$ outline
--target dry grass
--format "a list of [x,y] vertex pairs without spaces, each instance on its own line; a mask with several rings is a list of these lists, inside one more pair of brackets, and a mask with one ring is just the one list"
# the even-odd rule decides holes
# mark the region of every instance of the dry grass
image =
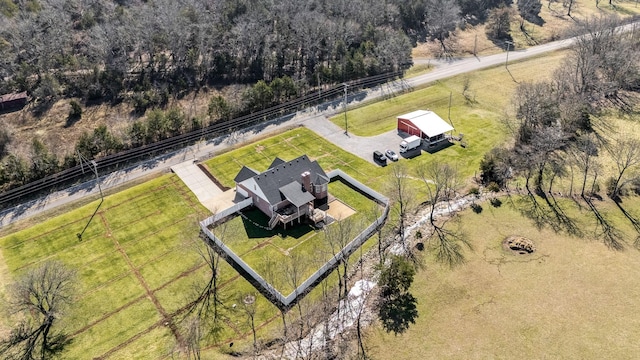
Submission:
[[116,133],[124,131],[132,119],[129,115],[126,105],[122,104],[116,106],[104,105],[99,105],[83,108],[82,118],[71,126],[67,126],[67,120],[71,99],[64,99],[56,102],[46,113],[39,117],[35,116],[32,111],[32,107],[28,106],[17,112],[10,113],[0,116],[13,135],[13,140],[9,148],[10,152],[23,156],[28,156],[31,142],[34,137],[39,138],[52,151],[60,157],[72,152],[79,136],[84,132],[90,132],[99,125],[106,125]]
[[[541,25],[525,22],[525,35],[519,28],[519,16],[514,4],[514,11],[515,15],[511,24],[511,33],[517,48],[523,48],[559,39],[565,36],[566,31],[578,21],[592,16],[614,14],[624,17],[640,14],[640,7],[636,6],[635,1],[617,1],[615,7],[609,7],[606,0],[601,0],[602,6],[596,8],[594,0],[576,0],[572,9],[571,17],[566,15],[567,9],[562,6],[562,2],[555,2],[549,7],[548,1],[543,1],[543,6],[540,13]],[[474,54],[474,46],[478,55],[487,55],[503,51],[505,50],[486,37],[484,23],[474,26],[469,25],[464,29],[459,29],[455,32],[453,44],[454,56],[469,56]],[[415,58],[426,58],[437,57],[441,50],[439,44],[432,42],[424,42],[414,48],[412,53]]]
[[[461,223],[475,249],[467,252],[468,263],[452,270],[434,265],[429,257],[426,269],[418,273],[411,292],[418,298],[419,319],[405,334],[396,337],[384,333],[378,325],[368,331],[367,341],[374,359],[417,359],[572,358],[576,359],[633,358],[640,352],[640,346],[636,340],[640,335],[640,316],[636,311],[640,294],[640,269],[636,265],[640,259],[640,252],[630,247],[621,252],[612,251],[595,239],[594,220],[588,211],[578,209],[570,200],[563,205],[584,226],[585,238],[574,237],[545,228],[539,229],[509,204],[493,209],[487,202],[481,215],[467,210],[462,216]],[[501,242],[509,235],[521,235],[533,240],[538,250],[532,254],[515,256],[504,251]],[[610,203],[598,203],[622,230],[629,232],[614,205]],[[637,209],[640,204],[639,198],[628,201]]]
[[[55,102],[50,109],[40,116],[34,115],[32,106],[28,106],[19,111],[0,115],[0,118],[4,125],[8,127],[14,138],[9,148],[10,152],[27,157],[30,153],[30,144],[35,135],[53,152],[61,158],[66,154],[73,153],[77,139],[84,132],[92,132],[97,126],[105,125],[114,133],[122,138],[126,137],[127,130],[135,120],[144,120],[146,116],[138,116],[132,113],[133,108],[126,100],[116,105],[104,104],[85,106],[81,99],[61,99]],[[218,94],[217,90],[203,90],[198,92],[193,92],[181,99],[171,99],[167,107],[177,106],[182,109],[187,119],[198,116],[206,116],[208,103],[211,96]],[[69,103],[73,100],[77,101],[81,104],[83,112],[81,119],[71,125],[66,124],[70,107]],[[234,86],[230,86],[226,91],[231,98],[240,91]]]

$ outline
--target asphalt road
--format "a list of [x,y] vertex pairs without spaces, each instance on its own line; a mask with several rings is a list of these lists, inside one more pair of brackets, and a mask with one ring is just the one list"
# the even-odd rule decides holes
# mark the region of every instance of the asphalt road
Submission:
[[[335,144],[349,150],[351,147],[354,153],[363,152],[370,153],[370,149],[364,150],[354,144],[358,143],[327,119],[342,110],[342,103],[335,101],[299,112],[291,119],[284,121],[274,120],[267,126],[261,125],[258,129],[250,128],[219,138],[196,144],[175,152],[167,154],[133,167],[101,176],[100,183],[103,191],[120,186],[137,179],[168,171],[172,166],[190,159],[204,159],[209,158],[237,144],[251,141],[285,129],[302,125],[308,127]],[[398,81],[357,94],[350,94],[348,102],[351,106],[359,102],[373,100],[386,96],[390,93],[425,84],[457,75],[499,65],[505,64],[507,57],[509,62],[523,59],[566,48],[574,43],[574,39],[565,39],[521,50],[510,51],[492,55],[443,61],[417,60],[416,63],[428,61],[437,66],[434,70],[426,74]],[[79,200],[88,196],[96,196],[99,190],[95,180],[46,196],[0,212],[0,228],[17,221],[36,215]],[[623,26],[627,32],[634,28],[636,23]]]

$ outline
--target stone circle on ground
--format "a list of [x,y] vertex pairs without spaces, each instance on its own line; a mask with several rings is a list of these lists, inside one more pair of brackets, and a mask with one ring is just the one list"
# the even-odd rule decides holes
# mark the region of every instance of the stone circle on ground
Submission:
[[512,253],[521,255],[530,254],[536,251],[535,245],[533,241],[527,238],[520,236],[514,235],[506,238],[503,242],[503,247],[508,251]]

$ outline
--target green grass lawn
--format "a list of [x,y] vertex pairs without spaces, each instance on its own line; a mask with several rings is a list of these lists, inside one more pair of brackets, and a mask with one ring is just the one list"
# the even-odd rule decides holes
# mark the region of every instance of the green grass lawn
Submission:
[[[540,227],[521,211],[527,203],[514,197],[515,208],[505,197],[501,207],[495,208],[484,202],[480,215],[468,210],[461,214],[459,221],[473,246],[473,251],[466,250],[467,262],[453,269],[436,265],[430,255],[425,258],[427,265],[417,274],[411,291],[418,299],[419,317],[406,333],[398,336],[387,334],[378,326],[370,328],[366,337],[371,357],[377,359],[409,359],[568,358],[592,359],[613,358],[634,358],[640,350],[640,346],[636,340],[640,335],[640,316],[636,310],[640,296],[640,252],[631,246],[636,234],[622,214],[611,201],[596,201],[596,205],[610,222],[626,237],[625,251],[613,251],[601,242],[595,218],[584,204],[580,206],[568,199],[559,199],[560,206],[581,231],[581,236],[573,236],[564,231],[554,232],[548,224]],[[536,251],[528,255],[513,255],[502,249],[502,240],[511,235],[525,236],[535,242]],[[640,197],[625,199],[627,210],[640,209]],[[543,205],[552,222],[554,218],[547,207]]]
[[[66,329],[72,340],[61,356],[66,359],[83,359],[107,356],[112,359],[147,358],[161,358],[168,355],[175,345],[175,336],[164,324],[163,313],[173,316],[193,297],[194,287],[206,280],[206,268],[193,246],[204,246],[198,238],[199,228],[198,222],[209,214],[175,175],[167,175],[108,197],[80,240],[75,236],[86,224],[97,203],[92,203],[0,239],[0,248],[7,275],[3,279],[13,278],[49,259],[57,259],[76,271],[78,276],[76,297],[72,306],[61,319],[58,329]],[[220,280],[226,284],[224,294],[233,302],[238,293],[256,291],[224,262],[220,269]],[[230,312],[227,317],[233,322],[243,323],[236,327],[223,329],[218,342],[238,338],[241,345],[249,329],[244,323],[245,314]],[[262,320],[273,318],[279,311],[258,295],[262,310],[258,317]],[[206,339],[205,344],[207,358],[219,358],[227,356],[219,352],[214,339]]]
[[[243,211],[243,216],[237,216],[214,229],[214,233],[235,253],[239,255],[245,263],[255,270],[275,287],[279,292],[285,296],[289,295],[296,287],[315,272],[318,268],[335,255],[326,240],[324,231],[316,229],[309,225],[301,224],[285,229],[281,225],[271,230],[265,229],[270,219],[259,210],[255,208]],[[368,213],[376,203],[366,197],[340,181],[334,181],[329,184],[329,193],[356,211],[348,219],[341,219],[341,221],[350,221],[352,238],[373,222]],[[296,268],[297,278],[284,277],[276,274],[286,274],[294,265]],[[334,222],[327,227],[338,226]]]
[[276,156],[288,161],[305,154],[312,160],[317,160],[321,167],[327,172],[334,169],[341,169],[358,180],[365,182],[375,180],[369,182],[374,189],[381,191],[380,181],[387,173],[387,169],[376,166],[344,150],[321,138],[311,131],[305,128],[298,128],[273,137],[250,144],[233,151],[216,156],[205,162],[213,175],[224,185],[230,187],[236,186],[233,180],[243,165],[247,166],[257,171],[265,171]]
[[[196,284],[201,284],[208,274],[193,246],[202,246],[197,237],[199,230],[198,221],[210,215],[174,174],[164,176],[109,196],[79,242],[76,235],[86,224],[98,202],[94,202],[0,238],[1,271],[3,284],[48,259],[60,260],[78,272],[78,294],[73,306],[59,324],[72,335],[72,341],[63,354],[64,359],[83,359],[109,355],[109,359],[158,358],[168,356],[175,344],[174,334],[163,323],[163,314],[173,315],[187,303]],[[461,77],[388,100],[386,106],[395,108],[369,126],[382,132],[391,123],[393,128],[397,114],[414,110],[402,103],[423,107],[427,105],[442,114],[448,105],[450,91],[454,92],[451,117],[457,130],[464,133],[469,147],[452,146],[433,154],[424,153],[417,158],[400,160],[412,171],[421,163],[439,160],[458,165],[463,175],[469,177],[474,174],[485,151],[508,138],[499,124],[501,108],[506,106],[514,87],[496,68],[485,73],[469,75],[470,90],[476,102],[467,104],[459,94],[465,80]],[[304,154],[318,161],[326,171],[338,168],[384,194],[391,167],[380,167],[338,148],[304,127],[239,148],[208,160],[207,165],[222,184],[233,188],[233,179],[243,164],[262,172],[277,155],[287,161]],[[298,252],[305,256],[318,251],[322,234],[303,228],[287,237],[248,230],[240,217],[234,226],[244,231],[248,243],[238,242],[238,250],[249,262],[258,263],[265,257],[275,261],[286,253],[290,259]],[[522,224],[524,233],[544,237],[544,244],[554,245],[552,232],[536,235],[526,219],[505,207],[498,209],[488,209],[480,215],[468,214],[465,226],[478,244],[466,267],[476,263],[495,270],[495,266],[486,262],[479,250],[494,237]],[[218,339],[205,338],[203,358],[224,358],[234,349],[245,350],[251,347],[250,327],[243,312],[229,308],[225,310],[228,322]],[[458,268],[453,273],[430,266],[416,284],[421,308],[421,321],[428,319],[428,324],[413,327],[428,333],[438,309],[442,308],[440,301],[454,301],[446,290],[440,297],[431,295],[443,280],[454,277],[456,287],[463,287],[465,279]],[[281,328],[278,310],[261,296],[256,294],[259,311],[256,316],[260,329],[259,338],[266,342],[277,337]],[[255,289],[223,261],[219,271],[226,303],[236,303],[242,294],[255,293]],[[370,202],[340,182],[330,184],[330,192],[356,210],[355,218],[370,218]],[[356,109],[349,114],[363,126],[366,115],[387,111],[385,106]],[[559,61],[561,53],[542,59],[536,61],[550,67]],[[424,201],[423,184],[416,180],[416,202]],[[494,230],[487,227],[495,221],[505,221],[510,228]],[[408,338],[420,344],[445,343],[446,336],[425,341]],[[315,289],[305,299],[305,304],[321,296],[319,289]],[[523,76],[526,66],[518,71],[519,64],[513,64],[514,77]],[[374,335],[381,345],[391,341],[383,334]],[[598,247],[603,245],[570,238],[579,244]],[[272,241],[258,252],[251,249],[267,241]],[[388,358],[391,354],[379,349],[379,358]],[[290,286],[281,275],[277,286]],[[376,244],[371,240],[364,245],[365,251]],[[411,350],[407,347],[397,351],[399,355]],[[468,307],[476,300],[464,298]],[[227,345],[231,340],[236,344],[232,350]],[[449,309],[451,317],[459,309]],[[501,220],[488,218],[495,213]],[[604,258],[610,253],[598,250]],[[295,320],[290,314],[287,321]],[[526,278],[524,270],[519,275]],[[336,282],[332,276],[327,281]]]
[[[65,359],[80,359],[106,356],[117,359],[127,359],[134,353],[136,357],[162,358],[175,348],[175,338],[170,329],[164,325],[163,314],[174,315],[193,297],[194,287],[206,280],[207,270],[193,246],[203,246],[197,237],[199,230],[198,221],[210,215],[175,175],[167,175],[109,196],[79,242],[76,235],[86,224],[97,203],[97,201],[0,238],[0,246],[7,282],[29,269],[48,259],[58,259],[78,272],[78,291],[73,305],[58,326],[67,330],[72,340],[63,354]],[[253,156],[245,157],[246,148],[223,155],[228,159],[251,159],[250,165],[264,170],[276,155],[286,158],[298,157],[312,147],[325,169],[341,168],[365,181],[372,175],[385,176],[385,171],[320,140],[307,130],[299,129],[246,147],[254,152]],[[274,339],[281,330],[278,310],[258,293],[226,263],[222,262],[219,274],[223,297],[227,305],[225,316],[233,326],[226,326],[217,339],[205,338],[203,348],[207,358],[225,358],[229,355],[219,347],[232,340],[238,350],[251,347],[250,327],[243,312],[231,309],[229,304],[236,303],[240,294],[255,293],[260,310],[255,319],[261,328],[259,338],[263,341]],[[250,262],[260,263],[264,256],[272,256],[275,262],[285,249],[291,257],[300,258],[317,250],[323,235],[311,230],[311,241],[304,241],[305,230],[296,229],[289,238],[272,234],[274,245],[269,252],[245,254]],[[339,181],[330,184],[330,192],[357,211],[353,218],[366,217],[372,202]],[[226,184],[231,186],[234,173],[241,166],[238,161],[228,161]],[[304,301],[310,304],[322,294],[314,289]],[[319,264],[316,256],[301,280]],[[280,274],[278,278],[287,293],[288,280]],[[365,245],[365,251],[375,243],[371,241]],[[337,282],[334,276],[330,276],[331,285]],[[250,242],[256,243],[259,239],[251,237]],[[294,321],[294,315],[288,315],[289,321]]]
[[[412,92],[396,96],[386,100],[349,110],[347,114],[350,133],[361,136],[372,136],[395,129],[397,125],[397,116],[419,109],[431,110],[437,113],[445,120],[449,118],[449,102],[451,94],[451,118],[456,133],[463,133],[471,136],[468,140],[471,145],[483,145],[480,139],[504,139],[504,130],[497,125],[508,107],[512,96],[519,82],[547,80],[555,68],[565,56],[567,52],[556,52],[543,57],[538,57],[515,63],[509,64],[509,70],[517,83],[511,77],[503,66],[461,75],[431,84]],[[344,128],[344,116],[340,114],[329,119],[335,124]],[[469,102],[463,95],[465,84],[468,85],[467,95]],[[488,133],[487,128],[492,129]]]

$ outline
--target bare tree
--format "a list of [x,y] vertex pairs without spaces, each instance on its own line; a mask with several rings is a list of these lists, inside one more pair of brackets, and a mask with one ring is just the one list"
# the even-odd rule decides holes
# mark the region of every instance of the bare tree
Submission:
[[[289,284],[294,290],[296,296],[301,295],[297,292],[299,284],[303,281],[304,274],[305,262],[302,256],[297,252],[293,252],[290,256],[288,260],[284,265],[284,271],[286,274]],[[302,341],[304,333],[304,318],[302,306],[302,299],[298,299],[295,305],[298,311],[298,320],[297,320],[299,332],[297,338],[298,343],[296,347],[296,358],[303,358],[304,354],[302,351]]]
[[[386,231],[385,226],[379,226],[376,232],[378,237],[378,244],[377,248],[379,260],[380,263],[384,262],[384,250],[386,246],[383,241],[385,235],[382,233]],[[373,222],[377,220],[383,213],[383,209],[378,203],[373,203],[369,211],[366,212],[367,220]]]
[[[330,359],[336,357],[332,344],[332,340],[331,318],[330,314],[332,313],[336,306],[335,298],[332,295],[333,285],[329,282],[328,278],[325,278],[320,282],[319,287],[321,290],[321,303],[319,310],[323,314],[321,318],[323,322],[322,335],[322,352],[325,359]],[[313,261],[318,268],[326,263],[325,259],[321,257],[316,257]]]
[[[575,164],[582,176],[581,197],[589,207],[598,222],[598,227],[601,231],[601,236],[605,244],[610,248],[616,250],[620,250],[624,249],[624,241],[623,236],[617,228],[598,209],[592,200],[595,191],[595,187],[600,170],[600,165],[596,158],[599,152],[599,145],[594,134],[589,133],[582,135],[578,138],[570,149]],[[589,176],[593,177],[592,178],[590,191],[587,195],[586,189]]]
[[[194,240],[193,247],[203,261],[208,270],[208,277],[204,287],[201,283],[194,284],[194,294],[190,301],[184,309],[183,319],[186,323],[187,329],[191,329],[194,324],[206,328],[206,333],[216,338],[219,333],[222,329],[222,321],[224,317],[221,310],[224,305],[223,297],[219,290],[219,285],[221,257],[217,251],[209,244],[209,240],[205,234],[201,232],[199,239]],[[230,234],[228,223],[224,223],[215,227],[216,235],[223,239]],[[193,333],[194,334],[200,335],[203,329]]]
[[414,207],[416,203],[415,191],[414,190],[410,183],[410,178],[406,166],[402,163],[395,163],[390,166],[392,166],[388,181],[387,179],[388,192],[393,205],[391,209],[398,215],[398,233],[403,246],[405,246],[405,234],[406,218],[408,214]]
[[576,39],[575,44],[571,50],[571,54],[559,69],[564,75],[566,86],[562,89],[564,93],[571,93],[578,94],[595,108],[612,105],[630,109],[630,99],[626,98],[621,90],[632,90],[637,88],[640,81],[640,67],[639,62],[640,52],[635,44],[635,39],[627,33],[623,32],[619,26],[622,21],[616,16],[599,16],[580,21],[572,33]]
[[443,53],[446,54],[450,51],[445,44],[445,40],[450,37],[452,33],[456,28],[458,23],[461,19],[460,12],[461,14],[460,8],[455,0],[429,0],[427,3],[426,18],[426,22],[430,35],[440,43]]
[[202,327],[198,318],[193,315],[183,322],[184,348],[178,343],[174,349],[175,352],[180,353],[184,352],[189,360],[193,359],[196,360],[201,360],[201,349],[200,342],[202,339]]
[[518,11],[521,16],[520,25],[520,29],[525,33],[524,22],[525,20],[531,22],[538,22],[539,18],[539,14],[542,7],[541,0],[518,0],[517,3],[518,7]]
[[252,293],[248,293],[240,296],[241,297],[237,300],[242,304],[242,308],[247,317],[247,319],[251,328],[253,337],[253,342],[254,356],[257,356],[259,351],[258,346],[257,340],[257,336],[255,322],[255,317],[257,310],[256,295]]
[[610,189],[607,189],[611,198],[614,199],[619,198],[621,189],[624,185],[633,179],[624,181],[625,174],[637,168],[640,163],[640,142],[636,139],[631,138],[629,139],[622,139],[615,142],[608,150],[615,162],[617,171],[617,176],[612,184]]
[[348,278],[349,256],[350,255],[343,251],[352,238],[353,231],[356,224],[349,218],[343,220],[339,219],[333,224],[325,228],[325,237],[332,253],[334,256],[340,254],[342,259],[336,269],[339,282],[339,289],[338,294],[339,298],[346,297],[348,294]]
[[585,198],[585,192],[589,175],[592,173],[593,169],[597,166],[597,162],[595,158],[598,154],[598,146],[594,134],[584,134],[577,139],[570,151],[573,157],[574,162],[577,166],[582,175],[581,196]]
[[16,327],[12,329],[10,335],[0,342],[0,355],[7,359],[21,359],[28,360],[37,358],[44,359],[60,351],[66,343],[66,336],[60,332],[54,332],[54,323],[62,317],[67,306],[72,305],[75,281],[75,272],[69,269],[59,261],[47,261],[38,267],[29,271],[14,284],[10,288],[8,305],[10,310],[21,315],[22,319]]
[[460,187],[460,177],[456,168],[446,163],[433,162],[429,163],[421,163],[417,170],[419,176],[423,181],[427,189],[428,199],[431,206],[430,217],[430,223],[433,228],[438,242],[436,246],[436,256],[438,260],[453,266],[464,261],[464,257],[460,243],[470,247],[470,245],[462,233],[445,228],[444,224],[438,224],[436,221],[435,209],[439,202],[444,201],[448,201],[454,197],[457,189]]
[[[368,359],[365,343],[365,337],[362,330],[363,314],[364,316],[367,309],[367,302],[369,301],[369,297],[372,293],[372,286],[367,280],[362,280],[360,288],[361,293],[357,301],[351,303],[352,307],[351,311],[356,313],[356,332],[358,347],[358,359]],[[383,266],[382,264],[378,266]]]
[[502,6],[490,10],[486,23],[486,28],[485,30],[488,37],[493,40],[505,40],[509,41],[512,40],[510,26],[513,10],[511,7]]
[[567,8],[567,16],[571,17],[571,12],[573,8],[574,4],[574,0],[563,0],[563,7]]

